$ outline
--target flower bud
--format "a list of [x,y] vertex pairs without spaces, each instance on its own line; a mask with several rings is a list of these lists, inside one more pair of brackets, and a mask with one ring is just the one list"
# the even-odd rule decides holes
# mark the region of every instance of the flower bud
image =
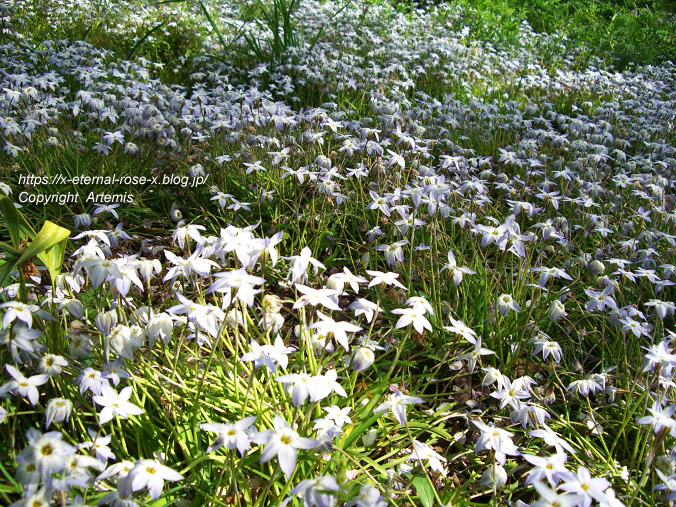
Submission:
[[554,300],[551,305],[549,311],[549,316],[551,320],[556,321],[560,318],[566,315],[565,305],[559,300]]
[[377,434],[377,430],[375,429],[371,429],[365,433],[362,437],[362,442],[365,447],[369,447],[373,445],[375,442]]
[[498,464],[490,465],[482,475],[480,483],[484,486],[499,488],[505,485],[507,481],[507,475],[504,467]]
[[158,259],[142,259],[138,261],[138,266],[139,272],[144,281],[147,281],[153,278],[153,271],[159,274],[162,270],[162,265]]
[[341,278],[339,274],[334,274],[329,277],[326,284],[326,288],[336,291],[337,295],[342,294],[344,290],[344,283]]
[[46,428],[48,428],[52,422],[61,423],[68,419],[71,413],[73,406],[72,401],[62,398],[53,398],[48,401],[46,412]]
[[366,347],[361,347],[355,352],[352,363],[352,368],[357,372],[361,372],[365,370],[371,366],[374,362],[375,358],[374,352],[370,348]]
[[160,339],[166,344],[170,341],[173,329],[173,322],[170,316],[164,312],[152,318],[151,318],[146,327],[146,332],[149,339],[149,344],[151,348],[154,344],[155,340]]
[[319,167],[323,169],[330,169],[332,164],[330,159],[324,155],[320,155],[316,158],[316,162]]
[[226,315],[225,321],[228,326],[235,329],[238,325],[243,327],[244,323],[244,317],[241,311],[235,309],[231,309]]
[[117,325],[118,319],[117,314],[115,310],[111,310],[107,312],[100,312],[95,319],[95,324],[97,328],[102,334],[106,335],[110,334],[111,330]]
[[106,338],[106,359],[108,362],[110,349],[119,355],[132,361],[135,350],[142,346],[145,338],[145,333],[140,327],[135,325],[130,327],[123,325],[118,325],[113,328],[111,332]]
[[91,215],[90,215],[86,213],[82,213],[84,214],[80,214],[73,216],[74,221],[75,228],[88,227],[91,225],[92,219]]
[[605,271],[605,266],[602,262],[598,260],[594,260],[588,265],[589,271],[590,271],[592,275],[596,275],[601,274]]
[[74,317],[81,319],[85,319],[85,311],[84,306],[79,300],[75,299],[70,299],[68,300],[64,300],[64,304],[67,311]]

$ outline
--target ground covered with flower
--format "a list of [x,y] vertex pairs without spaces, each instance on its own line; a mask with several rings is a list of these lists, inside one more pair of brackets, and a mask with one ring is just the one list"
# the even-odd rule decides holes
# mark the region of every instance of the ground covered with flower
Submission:
[[[465,2],[422,6],[369,2],[142,2],[1,0],[0,7],[0,362],[0,504],[10,505],[415,506],[511,505],[516,506],[656,505],[676,500],[674,305],[676,66],[657,51],[650,66],[593,50],[563,32],[536,33],[527,21],[502,25]],[[673,22],[667,16],[652,36],[674,45]]]

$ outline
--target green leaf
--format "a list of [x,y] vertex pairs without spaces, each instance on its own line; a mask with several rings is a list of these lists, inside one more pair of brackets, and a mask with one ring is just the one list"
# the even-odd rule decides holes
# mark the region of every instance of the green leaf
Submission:
[[[0,285],[2,285],[12,271],[25,262],[36,257],[47,267],[53,280],[57,277],[61,270],[67,241],[70,231],[47,220],[37,235],[34,230],[23,214],[18,211],[11,199],[1,194],[0,199],[0,212],[3,216],[10,236],[11,245],[0,241],[0,249],[8,254],[13,258],[8,258],[0,267]],[[32,240],[28,245],[21,245],[28,237]]]
[[[359,454],[357,457],[358,459],[363,461],[372,467],[380,473],[384,477],[388,477],[387,470],[381,465],[372,459],[368,456],[364,454]],[[394,463],[391,464],[394,466]]]
[[[360,437],[381,415],[381,413],[377,413],[368,418],[367,420],[357,426],[348,434],[347,434],[342,443],[341,448],[344,450],[348,449],[356,439]],[[364,412],[369,413],[373,408],[366,407],[370,409]]]
[[159,1],[151,4],[148,6],[153,7],[170,3],[183,3],[187,1],[185,0],[162,0],[164,1]]
[[209,11],[202,0],[197,0],[204,14],[212,28],[215,32],[224,51],[228,50],[231,44],[227,44],[224,38],[222,33],[217,26]]
[[9,276],[16,268],[17,264],[16,259],[11,261],[6,261],[0,264],[0,288],[5,281]]
[[70,231],[50,221],[46,221],[43,225],[40,231],[30,244],[23,252],[18,262],[22,263],[32,258],[37,256],[48,249],[67,239],[70,235]]
[[41,254],[38,255],[38,257],[48,269],[53,282],[61,272],[66,245],[68,237],[67,237]]
[[15,249],[19,249],[21,246],[21,241],[27,236],[31,238],[35,237],[35,232],[22,214],[15,208],[13,201],[4,195],[0,195],[0,211],[5,219],[5,222],[9,232],[12,245]]
[[21,254],[21,250],[18,249],[9,244],[4,242],[0,242],[0,251],[4,252],[14,257],[18,258]]
[[53,280],[60,272],[67,240],[70,234],[69,230],[59,226],[50,221],[46,221],[38,234],[24,251],[17,262],[19,265],[37,256],[43,264],[47,267]]
[[147,32],[134,46],[128,55],[126,59],[130,60],[136,52],[147,39],[154,33],[163,27],[167,22],[161,22]]
[[412,481],[412,483],[415,487],[422,506],[425,507],[432,507],[434,504],[434,493],[430,484],[426,477],[422,476],[416,476]]

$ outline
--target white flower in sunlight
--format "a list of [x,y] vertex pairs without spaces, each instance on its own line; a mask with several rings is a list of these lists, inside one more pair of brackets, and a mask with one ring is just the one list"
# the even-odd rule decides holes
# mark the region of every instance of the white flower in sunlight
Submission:
[[45,373],[51,376],[56,376],[60,375],[63,369],[68,366],[68,362],[63,356],[52,354],[47,354],[42,356],[40,360],[39,368],[42,373]]
[[127,498],[134,492],[147,488],[149,494],[152,500],[156,500],[161,496],[164,485],[164,481],[180,481],[184,478],[181,474],[155,460],[147,459],[143,459],[136,462],[131,470],[128,474],[118,480],[118,492],[121,498]]
[[520,312],[521,310],[520,306],[516,302],[511,295],[503,294],[497,298],[497,307],[499,312],[501,316],[505,316],[511,311]]
[[496,353],[489,349],[482,346],[482,342],[481,337],[478,337],[474,344],[474,347],[472,351],[462,355],[458,357],[458,360],[468,360],[468,368],[470,372],[473,372],[481,356],[488,355],[493,355]]
[[316,289],[297,283],[295,285],[296,290],[302,294],[293,305],[293,309],[297,309],[309,305],[314,306],[321,305],[331,310],[341,311],[340,307],[338,306],[336,292],[331,289]]
[[282,257],[285,259],[291,261],[291,266],[289,272],[289,277],[293,282],[300,283],[306,282],[307,278],[306,272],[311,264],[313,267],[313,273],[316,275],[319,269],[326,269],[323,263],[312,257],[312,251],[306,246],[301,251],[299,255],[287,257]]
[[553,489],[565,476],[570,473],[565,466],[568,456],[564,453],[559,453],[546,457],[535,456],[527,454],[522,454],[522,457],[532,465],[531,469],[525,484],[532,484],[537,481],[542,481],[545,477]]
[[603,387],[593,378],[590,376],[583,379],[571,382],[567,388],[567,390],[573,392],[573,394],[578,394],[582,396],[587,396],[590,394],[594,394],[597,392],[603,391]]
[[255,370],[265,365],[271,372],[276,372],[277,367],[274,358],[267,353],[265,345],[261,346],[253,338],[250,343],[251,351],[246,353],[241,356],[240,361],[245,362],[253,362]]
[[359,495],[352,500],[346,503],[345,507],[357,506],[358,507],[385,507],[388,505],[388,501],[383,497],[378,489],[368,484],[364,484],[360,489]]
[[280,416],[276,415],[273,421],[273,425],[274,429],[259,432],[254,434],[251,439],[255,444],[266,445],[261,455],[260,463],[266,463],[277,455],[280,467],[287,478],[290,478],[296,466],[298,449],[311,449],[320,445],[320,441],[302,437],[293,429]]
[[218,269],[218,264],[211,260],[200,257],[199,252],[196,252],[187,258],[180,257],[167,250],[163,250],[168,261],[175,265],[168,270],[163,280],[165,282],[171,279],[171,283],[179,277],[189,278],[192,272],[194,272],[203,277],[209,276],[212,267]]
[[335,369],[330,369],[324,374],[319,374],[312,377],[311,378],[308,384],[308,392],[312,402],[320,401],[328,396],[333,392],[343,397],[347,397],[347,394],[342,386],[337,381],[337,373]]
[[302,495],[304,507],[334,507],[337,502],[337,498],[335,494],[340,491],[340,487],[334,477],[330,476],[323,476],[316,479],[309,479],[302,481],[289,493],[289,497],[283,501],[280,507],[285,507],[295,495]]
[[50,432],[43,434],[36,430],[30,428],[27,433],[28,446],[21,451],[17,458],[17,462],[19,465],[27,463],[32,463],[42,479],[46,480],[51,477],[51,474],[60,472],[66,465],[67,458],[75,453],[75,448],[62,440],[63,436],[60,432]]
[[540,495],[541,499],[531,504],[531,507],[578,507],[583,504],[580,503],[582,499],[578,496],[573,494],[559,494],[542,483],[536,480],[533,484]]
[[491,450],[495,452],[495,460],[503,466],[506,460],[506,455],[515,456],[521,455],[518,448],[512,441],[514,434],[497,427],[493,424],[487,425],[479,421],[471,421],[481,432],[476,444],[475,452],[477,454],[483,450]]
[[468,268],[458,266],[453,252],[450,249],[447,255],[448,263],[441,267],[440,273],[448,269],[450,273],[455,285],[459,285],[462,281],[464,274],[476,274],[476,272]]
[[309,389],[308,387],[310,382],[313,377],[306,373],[300,373],[296,374],[289,374],[280,376],[275,379],[275,381],[291,386],[286,388],[291,395],[294,406],[298,407],[305,402],[309,395]]
[[208,432],[217,433],[217,435],[206,451],[208,453],[214,452],[224,446],[230,450],[237,449],[242,457],[251,448],[250,439],[255,429],[250,429],[257,418],[256,416],[249,416],[235,423],[204,423],[199,425],[201,429]]
[[199,243],[203,242],[203,238],[200,232],[206,230],[206,227],[199,225],[192,224],[186,225],[179,223],[178,226],[172,235],[173,241],[177,243],[181,250],[190,246],[190,238]]
[[542,288],[546,285],[550,279],[557,278],[562,278],[571,281],[572,279],[563,269],[557,268],[537,267],[530,270],[534,272],[540,273],[539,284]]
[[407,240],[403,240],[387,245],[378,245],[375,250],[384,252],[386,263],[391,267],[395,266],[404,260],[404,253],[402,247],[409,243]]
[[579,499],[579,507],[589,507],[594,499],[602,505],[606,502],[605,492],[610,486],[610,482],[602,478],[592,478],[588,469],[584,466],[580,466],[575,474],[570,473],[564,480],[564,483],[559,487],[564,491],[577,495]]
[[376,313],[382,313],[384,310],[377,305],[377,304],[363,298],[358,298],[348,306],[353,310],[355,314],[355,318],[361,315],[364,315],[368,323],[371,323]]
[[406,420],[406,410],[405,406],[408,404],[420,404],[425,403],[423,399],[403,394],[400,390],[387,396],[387,400],[374,409],[374,413],[382,412],[390,409],[394,417],[399,423],[401,426],[405,426]]
[[418,460],[420,461],[427,460],[431,469],[445,476],[447,473],[443,465],[447,460],[436,452],[428,445],[418,441],[419,440],[413,440],[413,444],[414,448],[408,459],[411,460]]
[[76,380],[79,386],[79,390],[80,394],[84,394],[86,391],[90,391],[95,395],[101,394],[101,390],[103,382],[101,375],[101,372],[88,367],[83,370],[82,371]]
[[521,404],[520,400],[527,399],[531,396],[529,392],[523,388],[521,384],[517,384],[517,382],[512,383],[508,378],[505,378],[502,387],[497,391],[490,393],[490,396],[500,400],[500,408],[503,408],[509,404],[516,410],[519,410]]
[[462,336],[470,343],[475,345],[477,333],[471,329],[459,320],[455,320],[453,317],[449,316],[451,322],[451,326],[444,326],[444,330]]
[[207,294],[215,292],[224,292],[233,289],[237,289],[234,300],[240,300],[250,307],[254,306],[254,296],[263,291],[260,289],[254,289],[254,287],[265,283],[265,279],[261,277],[248,274],[245,267],[241,269],[213,274],[217,279],[210,287]]
[[165,344],[169,342],[172,336],[173,330],[173,321],[167,313],[163,312],[150,318],[146,326],[145,331],[149,341],[149,347],[153,348],[155,342],[158,338]]
[[349,341],[347,333],[356,333],[362,330],[362,328],[353,324],[343,321],[338,322],[329,316],[317,310],[317,315],[321,320],[309,326],[309,329],[318,329],[319,332],[330,337],[332,335],[335,340],[349,352]]
[[141,347],[145,341],[145,332],[138,326],[133,326],[117,325],[112,329],[110,334],[105,337],[105,353],[106,359],[108,362],[111,348],[117,354],[127,359],[132,360],[135,351]]
[[4,397],[8,392],[22,397],[26,397],[33,406],[38,403],[39,393],[37,387],[46,383],[50,377],[48,374],[39,374],[26,378],[17,368],[7,363],[5,366],[8,373],[12,376],[14,380],[8,382],[0,388],[0,397]]
[[547,360],[547,358],[551,355],[553,360],[557,363],[560,363],[562,358],[562,351],[561,347],[559,343],[555,341],[549,340],[547,336],[543,338],[538,338],[533,341],[535,348],[532,355],[536,355],[541,352],[543,356],[543,360]]
[[141,259],[136,261],[137,268],[140,274],[144,281],[150,280],[154,277],[154,273],[160,274],[162,270],[162,265],[158,259]]
[[566,451],[572,454],[577,453],[574,449],[567,441],[560,437],[547,425],[543,424],[540,428],[529,432],[529,435],[535,437],[543,439],[546,444],[555,448],[557,453],[562,453]]
[[339,289],[336,287],[330,287],[327,281],[327,287],[332,288],[338,292],[342,294],[343,290],[345,284],[348,284],[355,293],[359,293],[359,284],[368,282],[366,281],[368,280],[360,276],[354,274],[345,266],[342,273],[336,273],[329,278],[329,282],[332,278],[344,286]]
[[103,407],[99,415],[99,424],[103,425],[111,420],[116,416],[126,419],[131,415],[139,415],[145,413],[142,409],[128,401],[131,396],[133,390],[132,386],[128,386],[122,389],[119,394],[105,381],[101,388],[101,395],[96,395],[91,398],[93,402]]
[[426,329],[432,332],[432,327],[430,323],[424,315],[424,308],[419,306],[415,306],[417,307],[391,310],[393,314],[400,314],[401,316],[398,320],[395,326],[396,329],[400,329],[408,326],[412,324],[415,329],[418,333],[423,334]]
[[45,320],[53,320],[53,317],[49,313],[44,310],[42,310],[36,305],[22,303],[18,301],[10,301],[5,303],[0,304],[0,308],[6,308],[5,312],[2,318],[2,328],[6,329],[9,328],[10,324],[16,320],[24,322],[28,328],[32,328],[33,318],[34,314]]
[[397,273],[388,272],[386,273],[378,271],[366,270],[369,275],[373,277],[371,281],[369,282],[368,287],[372,287],[381,284],[388,285],[386,286],[392,285],[396,286],[402,289],[406,290],[406,287],[400,283],[397,279],[400,275]]
[[647,409],[651,415],[641,417],[637,420],[637,424],[643,425],[650,424],[655,434],[660,433],[663,429],[667,429],[672,435],[676,433],[676,420],[672,419],[676,410],[676,406],[663,407],[657,400],[653,402],[652,407]]

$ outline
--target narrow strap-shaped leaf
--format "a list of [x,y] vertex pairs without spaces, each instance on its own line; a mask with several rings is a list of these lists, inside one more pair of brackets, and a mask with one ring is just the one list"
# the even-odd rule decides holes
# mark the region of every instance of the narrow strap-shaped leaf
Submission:
[[199,3],[202,9],[202,10],[213,29],[216,33],[222,46],[224,51],[227,50],[229,46],[226,42],[221,32],[218,28],[208,10],[202,0],[199,0]]
[[206,53],[201,53],[193,56],[195,57],[193,58],[198,58],[200,57],[212,59],[218,61],[222,63],[227,64],[227,62],[223,59],[214,55]]
[[131,59],[136,52],[147,39],[154,33],[163,27],[167,22],[161,22],[147,32],[134,46],[130,52],[127,57],[128,60]]
[[15,269],[17,265],[16,259],[12,261],[6,260],[0,264],[0,286],[1,288],[5,281],[9,276]]
[[5,242],[0,242],[0,251],[2,251],[8,253],[14,257],[18,258],[21,254],[21,250],[13,247],[13,246]]
[[185,0],[164,0],[157,2],[148,5],[151,7],[157,6],[170,3],[183,3],[187,1]]
[[20,242],[20,237],[19,239],[20,230],[18,220],[17,211],[12,202],[8,197],[3,195],[4,196],[0,196],[0,212],[2,212],[10,237],[11,242],[14,247],[18,249]]

